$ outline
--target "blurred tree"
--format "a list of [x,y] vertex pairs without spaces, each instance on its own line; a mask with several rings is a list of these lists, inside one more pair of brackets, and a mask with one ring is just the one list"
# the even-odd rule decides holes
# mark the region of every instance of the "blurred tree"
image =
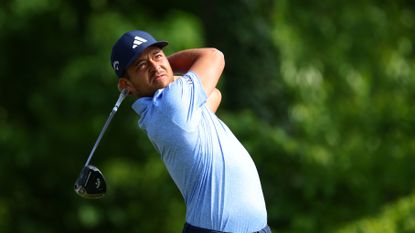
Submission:
[[[281,72],[284,82],[294,97],[289,107],[291,130],[284,133],[294,140],[294,146],[281,154],[297,159],[290,166],[283,169],[288,173],[281,176],[290,179],[279,182],[274,188],[279,195],[296,201],[287,203],[285,199],[271,199],[271,206],[279,206],[286,209],[272,211],[279,226],[295,232],[332,232],[338,225],[378,211],[383,204],[409,194],[413,191],[414,162],[413,151],[413,131],[408,130],[413,123],[414,63],[413,38],[409,37],[415,25],[407,22],[414,19],[414,14],[408,12],[409,2],[384,2],[381,6],[373,1],[353,2],[338,1],[331,3],[322,3],[278,1],[276,19],[279,24],[275,28],[274,39],[281,52]],[[274,165],[283,162],[288,158],[276,159]]]
[[286,119],[287,110],[287,106],[289,99],[287,95],[284,91],[279,70],[279,57],[278,52],[272,40],[272,29],[275,23],[273,20],[273,14],[275,10],[276,1],[270,0],[248,1],[243,0],[223,1],[210,1],[204,0],[199,10],[205,31],[206,45],[218,48],[223,51],[226,57],[226,64],[223,81],[223,106],[230,110],[252,109],[264,120],[274,123]]

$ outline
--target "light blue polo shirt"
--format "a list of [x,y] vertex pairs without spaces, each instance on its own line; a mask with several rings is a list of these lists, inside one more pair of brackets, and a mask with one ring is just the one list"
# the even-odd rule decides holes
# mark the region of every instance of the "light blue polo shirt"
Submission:
[[226,232],[245,233],[258,231],[267,225],[267,213],[259,176],[254,163],[247,151],[229,129],[206,105],[207,97],[196,74],[189,72],[181,78],[173,82],[165,88],[157,91],[153,97],[144,97],[137,100],[132,107],[140,115],[139,126],[145,131],[159,153],[169,173],[183,195],[186,206],[186,222],[194,226]]

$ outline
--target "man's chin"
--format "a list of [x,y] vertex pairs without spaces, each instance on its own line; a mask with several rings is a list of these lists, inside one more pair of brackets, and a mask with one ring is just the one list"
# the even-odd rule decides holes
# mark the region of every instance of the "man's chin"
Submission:
[[161,76],[153,80],[154,84],[159,87],[161,88],[165,88],[166,87],[174,80],[173,77],[167,76],[168,75],[165,75]]

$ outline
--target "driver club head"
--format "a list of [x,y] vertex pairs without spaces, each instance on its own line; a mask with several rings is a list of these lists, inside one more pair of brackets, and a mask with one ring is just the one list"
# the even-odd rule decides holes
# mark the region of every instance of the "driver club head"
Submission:
[[106,192],[106,182],[104,177],[101,171],[96,167],[92,165],[87,165],[82,169],[80,174],[75,183],[74,188],[76,193],[82,197],[90,199],[93,198],[100,198],[104,196]]

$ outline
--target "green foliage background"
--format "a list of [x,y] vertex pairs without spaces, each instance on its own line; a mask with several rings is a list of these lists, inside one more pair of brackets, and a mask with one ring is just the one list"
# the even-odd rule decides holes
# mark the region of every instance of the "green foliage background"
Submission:
[[73,184],[118,95],[115,76],[110,66],[109,57],[112,44],[124,31],[135,29],[147,30],[160,39],[168,40],[167,54],[190,47],[217,47],[225,53],[226,67],[220,85],[223,95],[223,101],[218,113],[250,151],[260,173],[268,209],[269,223],[274,232],[369,232],[415,232],[415,55],[415,3],[409,0],[379,1],[371,0],[349,1],[291,1],[285,0],[177,1],[39,0],[5,0],[0,5],[0,232],[161,232],[181,232],[185,210],[181,197],[148,139],[137,127],[137,117],[130,107],[133,99],[126,99],[115,117],[95,154],[93,161],[105,174],[109,185],[107,197],[99,200],[83,200],[73,192]]

